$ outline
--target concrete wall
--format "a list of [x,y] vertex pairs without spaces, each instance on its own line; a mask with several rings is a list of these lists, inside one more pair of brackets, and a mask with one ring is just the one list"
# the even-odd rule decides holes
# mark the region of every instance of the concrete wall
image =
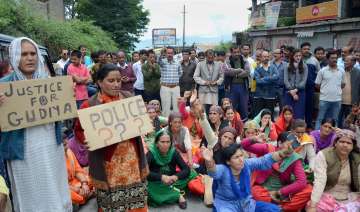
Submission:
[[63,0],[41,0],[43,1],[35,0],[27,0],[30,6],[35,9],[37,13],[41,15],[47,19],[53,19],[61,21],[63,21],[65,20],[64,11],[64,5]]
[[258,48],[263,48],[272,50],[278,48],[282,45],[290,45],[298,48],[300,44],[306,41],[312,43],[312,50],[319,46],[326,48],[340,48],[348,45],[353,47],[356,49],[360,49],[360,18],[355,18],[357,19],[343,20],[330,22],[325,22],[302,25],[298,25],[290,27],[278,28],[270,30],[254,30],[249,32],[249,36],[252,40],[252,50],[254,51]]

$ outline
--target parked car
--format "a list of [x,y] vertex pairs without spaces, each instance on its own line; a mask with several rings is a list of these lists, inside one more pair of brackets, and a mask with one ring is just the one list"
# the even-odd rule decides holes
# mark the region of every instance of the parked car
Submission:
[[[13,40],[16,38],[11,36],[3,34],[0,34],[0,62],[2,62],[9,59],[9,53],[8,48],[12,40]],[[47,48],[39,45],[40,52],[44,59],[45,68],[50,74],[50,76],[56,76],[55,71],[50,59],[50,56]]]

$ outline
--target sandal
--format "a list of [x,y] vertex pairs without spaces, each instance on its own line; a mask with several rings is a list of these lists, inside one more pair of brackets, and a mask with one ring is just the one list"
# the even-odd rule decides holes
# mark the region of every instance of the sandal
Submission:
[[185,210],[187,207],[187,201],[183,201],[185,202],[179,202],[178,204],[180,209],[181,209]]

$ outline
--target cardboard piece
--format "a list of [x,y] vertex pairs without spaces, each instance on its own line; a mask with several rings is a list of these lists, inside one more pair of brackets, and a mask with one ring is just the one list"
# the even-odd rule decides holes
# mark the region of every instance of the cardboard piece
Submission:
[[80,122],[85,133],[85,139],[89,146],[91,151],[101,148],[142,135],[146,134],[153,131],[153,126],[147,113],[145,105],[141,96],[137,96],[129,98],[84,109],[78,111]]
[[64,76],[62,77],[57,77],[45,79],[25,80],[4,83],[0,83],[0,92],[4,94],[7,99],[1,107],[0,123],[1,131],[8,131],[25,128],[38,125],[69,119],[77,117],[77,110],[73,87],[73,82],[70,76]]

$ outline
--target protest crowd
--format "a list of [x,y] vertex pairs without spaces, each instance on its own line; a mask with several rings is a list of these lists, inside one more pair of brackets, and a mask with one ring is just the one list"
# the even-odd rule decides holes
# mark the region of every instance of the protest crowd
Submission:
[[[184,49],[176,54],[173,47],[166,47],[158,54],[151,50],[143,50],[130,54],[122,50],[115,52],[100,51],[88,53],[85,45],[75,50],[62,50],[59,61],[55,65],[56,76],[72,76],[77,108],[81,110],[139,95],[143,98],[154,131],[95,150],[89,150],[84,124],[77,118],[8,131],[0,131],[0,211],[31,212],[59,211],[77,211],[92,198],[96,198],[99,212],[115,211],[142,212],[167,204],[177,204],[182,209],[192,211],[187,206],[187,199],[190,194],[204,198],[204,207],[209,207],[218,212],[291,211],[325,212],[336,211],[360,212],[360,104],[360,51],[347,46],[340,49],[312,48],[310,43],[305,42],[297,49],[291,46],[283,46],[279,49],[257,49],[252,54],[250,45],[233,46],[228,52],[209,50],[201,52],[191,49]],[[36,43],[28,38],[16,38],[9,46],[9,61],[1,64],[0,83],[37,79],[45,79],[50,77]],[[0,109],[8,98],[0,89]]]

